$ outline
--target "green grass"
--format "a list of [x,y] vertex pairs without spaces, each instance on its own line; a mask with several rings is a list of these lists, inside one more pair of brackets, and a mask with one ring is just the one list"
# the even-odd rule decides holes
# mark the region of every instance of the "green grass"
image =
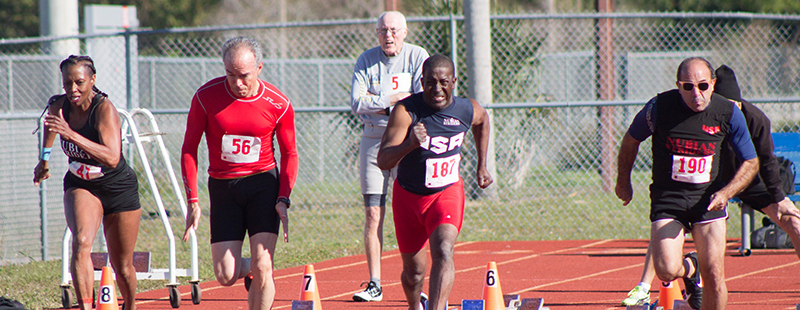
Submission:
[[[601,181],[596,173],[573,171],[538,171],[533,171],[521,187],[522,191],[505,187],[502,175],[497,178],[497,198],[484,197],[466,202],[464,227],[458,241],[613,239],[643,239],[649,237],[649,206],[647,173],[635,172],[633,178],[636,184],[634,202],[624,207],[612,192],[604,192],[597,186]],[[362,236],[364,212],[357,190],[344,196],[341,191],[354,185],[332,184],[315,184],[296,191],[298,197],[290,211],[290,243],[278,242],[275,258],[275,268],[282,269],[347,256],[363,254]],[[30,309],[61,308],[61,260],[33,261],[27,264],[0,266],[0,295],[20,301]],[[153,268],[167,268],[168,242],[159,218],[142,218],[136,251],[151,251]],[[208,239],[208,221],[206,212],[203,217],[198,231],[199,275],[202,281],[214,281]],[[177,268],[189,268],[189,244],[180,241],[184,225],[182,217],[173,215],[168,219],[176,239]],[[387,207],[384,231],[386,250],[397,249],[391,207]],[[730,207],[728,237],[740,237],[740,208]],[[137,283],[139,292],[166,287],[166,282],[161,280],[142,280]],[[162,194],[168,209],[174,214],[180,214],[168,194]],[[142,197],[142,204],[146,211],[155,210],[151,198]],[[245,241],[244,256],[249,256],[249,247]],[[188,284],[188,278],[178,278],[180,284]]]

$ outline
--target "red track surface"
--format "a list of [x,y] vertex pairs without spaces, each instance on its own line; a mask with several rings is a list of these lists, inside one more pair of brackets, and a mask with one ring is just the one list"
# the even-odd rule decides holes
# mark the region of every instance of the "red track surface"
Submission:
[[[544,304],[551,309],[625,309],[618,304],[640,279],[647,240],[574,240],[562,241],[463,242],[457,244],[455,255],[456,274],[454,287],[449,299],[450,308],[459,308],[462,299],[481,299],[486,266],[489,261],[497,261],[499,280],[504,294],[519,294],[524,298],[544,297]],[[727,309],[795,309],[795,304],[800,302],[800,263],[793,250],[755,250],[750,257],[738,256],[737,243],[730,242],[725,269],[729,296]],[[355,309],[407,309],[399,279],[401,262],[398,251],[384,252],[382,267],[384,296],[383,302],[358,303],[351,300],[353,293],[360,291],[359,286],[368,276],[363,255],[335,259],[314,264],[323,310]],[[241,280],[232,287],[222,287],[212,279],[200,284],[203,300],[197,305],[192,304],[189,286],[181,286],[182,300],[180,309],[247,309],[246,293]],[[303,266],[276,271],[277,294],[274,309],[291,309],[291,300],[299,298],[303,273]],[[137,294],[138,309],[171,309],[166,288]],[[687,243],[685,251],[689,251],[694,244]],[[657,299],[657,291],[653,291],[650,298]]]

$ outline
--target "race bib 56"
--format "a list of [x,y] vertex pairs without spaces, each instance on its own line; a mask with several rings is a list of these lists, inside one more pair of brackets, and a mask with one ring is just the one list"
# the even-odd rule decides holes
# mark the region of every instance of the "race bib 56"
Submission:
[[261,142],[260,137],[255,137],[235,135],[227,135],[227,134],[222,137],[222,142],[221,151],[222,149],[221,159],[228,162],[237,163],[251,163],[259,161]]
[[681,182],[695,184],[700,184],[710,182],[710,173],[713,159],[713,155],[698,157],[678,155],[673,155],[672,174],[672,179]]

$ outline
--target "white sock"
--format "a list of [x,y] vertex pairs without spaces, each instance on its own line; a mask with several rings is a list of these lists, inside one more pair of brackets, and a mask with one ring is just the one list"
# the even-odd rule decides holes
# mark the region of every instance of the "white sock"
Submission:
[[651,287],[652,286],[648,283],[641,282],[636,286],[638,286],[642,287],[645,291],[649,292]]

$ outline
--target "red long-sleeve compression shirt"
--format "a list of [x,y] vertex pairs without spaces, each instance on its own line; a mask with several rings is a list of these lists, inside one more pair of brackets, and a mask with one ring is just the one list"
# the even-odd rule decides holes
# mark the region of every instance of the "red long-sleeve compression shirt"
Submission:
[[237,98],[232,94],[224,76],[210,81],[197,90],[193,97],[187,121],[187,127],[182,148],[181,162],[182,174],[188,202],[198,202],[197,185],[197,149],[204,132],[209,154],[209,176],[220,179],[238,178],[270,170],[276,166],[274,155],[273,137],[276,137],[281,152],[279,197],[289,197],[297,176],[299,163],[295,138],[294,110],[288,98],[274,86],[264,81],[259,80],[261,85],[258,95],[248,98]]

